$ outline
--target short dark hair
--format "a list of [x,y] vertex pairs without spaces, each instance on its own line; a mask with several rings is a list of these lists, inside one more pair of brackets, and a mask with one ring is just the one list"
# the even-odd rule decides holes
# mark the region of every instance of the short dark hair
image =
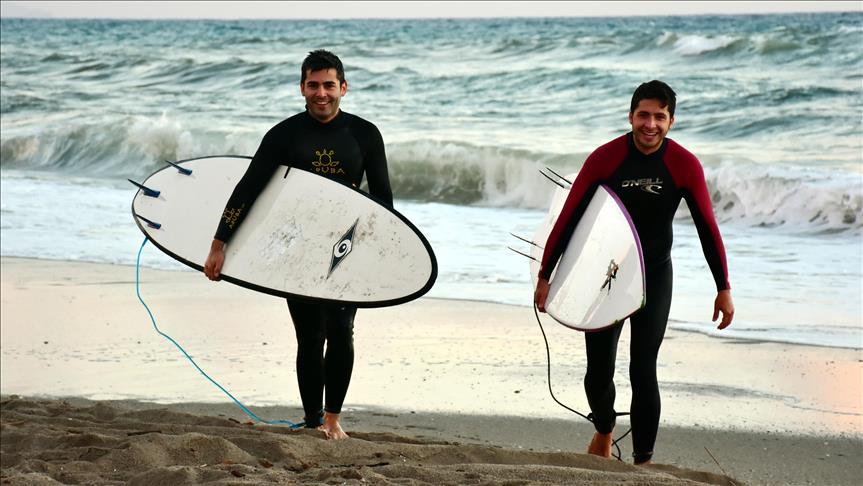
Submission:
[[631,102],[630,113],[633,113],[641,100],[648,99],[654,99],[660,102],[660,106],[664,108],[667,107],[670,117],[674,116],[676,104],[676,94],[669,85],[659,80],[653,80],[648,82],[640,84],[633,94]]
[[303,62],[301,69],[301,84],[304,84],[308,72],[312,72],[322,70],[335,69],[340,83],[343,84],[346,82],[342,63],[336,55],[326,50],[320,49],[310,52]]

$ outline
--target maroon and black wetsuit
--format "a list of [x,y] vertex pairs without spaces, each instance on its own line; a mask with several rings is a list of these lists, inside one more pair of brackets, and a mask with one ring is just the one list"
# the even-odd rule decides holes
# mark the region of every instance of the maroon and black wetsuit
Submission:
[[[357,116],[341,111],[328,123],[320,123],[305,110],[277,124],[265,135],[246,172],[235,188],[227,204],[214,238],[228,243],[256,199],[276,171],[292,167],[316,173],[357,188],[365,175],[371,195],[392,208],[392,196],[383,141],[379,130],[371,123]],[[320,426],[323,413],[323,395],[326,391],[325,411],[340,413],[350,382],[354,357],[353,340],[353,324],[356,307],[300,301],[289,298],[288,305],[295,328],[298,343],[296,365],[297,375],[307,428]]]
[[[703,250],[718,291],[730,288],[724,248],[712,208],[701,165],[695,156],[667,137],[658,151],[646,156],[637,149],[630,133],[601,146],[588,157],[574,182],[566,201],[546,243],[539,277],[548,279],[559,260],[576,226],[598,186],[605,183],[617,194],[632,218],[643,248],[646,277],[646,305],[630,318],[632,334],[630,372],[633,395],[630,408],[635,462],[650,460],[657,433],[660,413],[660,399],[656,375],[656,360],[666,327],[671,301],[673,275],[670,255],[673,236],[672,221],[681,199],[685,199],[694,220]],[[597,432],[608,433],[613,429],[616,415],[614,408],[615,390],[613,380],[618,339],[622,328],[622,323],[600,331],[585,333],[587,358],[585,388]]]

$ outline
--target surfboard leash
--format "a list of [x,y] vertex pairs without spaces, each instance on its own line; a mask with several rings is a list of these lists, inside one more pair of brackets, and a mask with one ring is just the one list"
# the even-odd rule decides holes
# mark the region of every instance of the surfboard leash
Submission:
[[140,265],[141,255],[148,240],[146,236],[138,251],[136,267],[136,292],[139,300],[146,310],[157,333],[165,338],[177,347],[195,368],[208,380],[226,395],[244,412],[252,419],[268,425],[288,425],[292,429],[297,429],[305,426],[304,422],[297,423],[286,420],[266,420],[261,418],[252,412],[220,384],[206,373],[194,360],[177,341],[170,336],[159,329],[153,314],[150,309],[141,296],[140,287]]
[[[559,405],[567,410],[572,412],[590,422],[595,423],[592,412],[586,415],[566,405],[557,399],[552,389],[550,348],[546,334],[542,325],[537,306],[534,303],[534,310],[537,322],[541,331],[546,348],[547,360],[547,381],[549,393],[554,401]],[[622,454],[618,443],[628,435],[631,431],[631,426],[625,433],[613,441],[612,444],[618,453],[612,454],[617,460],[622,462]],[[630,413],[621,413],[615,412],[616,416],[625,416]]]

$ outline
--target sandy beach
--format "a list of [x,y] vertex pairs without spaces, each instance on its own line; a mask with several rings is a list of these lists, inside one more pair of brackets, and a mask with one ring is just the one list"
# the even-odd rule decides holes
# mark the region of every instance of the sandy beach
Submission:
[[[157,333],[135,293],[135,268],[128,266],[2,258],[0,385],[2,396],[2,478],[3,484],[199,484],[299,483],[304,484],[648,484],[853,485],[863,480],[863,368],[860,351],[722,339],[670,330],[661,351],[659,375],[663,398],[663,416],[653,466],[646,468],[584,455],[592,426],[555,404],[548,395],[545,345],[530,308],[465,301],[423,299],[393,308],[360,310],[356,323],[356,365],[343,419],[351,439],[340,443],[325,441],[321,433],[256,424],[194,369],[176,347]],[[141,291],[161,330],[183,345],[203,369],[263,418],[297,420],[301,415],[293,365],[294,338],[284,301],[224,283],[211,283],[195,272],[151,270],[141,269]],[[544,319],[550,347],[555,395],[573,408],[588,412],[581,388],[584,363],[581,335]],[[620,408],[628,404],[627,363],[628,332],[624,331],[616,381]],[[620,441],[624,459],[631,453],[629,437]],[[625,433],[629,423],[622,419],[615,434]]]

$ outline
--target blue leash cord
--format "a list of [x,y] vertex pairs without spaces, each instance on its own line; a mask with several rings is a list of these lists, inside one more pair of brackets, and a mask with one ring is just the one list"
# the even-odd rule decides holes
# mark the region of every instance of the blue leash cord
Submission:
[[146,310],[157,333],[164,337],[176,346],[202,375],[233,400],[233,402],[243,410],[248,416],[257,421],[269,425],[285,424],[295,429],[305,426],[303,423],[296,423],[285,420],[280,420],[270,421],[262,419],[252,412],[240,402],[229,392],[221,385],[203,371],[186,351],[171,337],[160,330],[152,313],[147,305],[141,296],[140,289],[140,262],[142,251],[149,238],[145,238],[138,252],[136,268],[136,291],[139,300]]

